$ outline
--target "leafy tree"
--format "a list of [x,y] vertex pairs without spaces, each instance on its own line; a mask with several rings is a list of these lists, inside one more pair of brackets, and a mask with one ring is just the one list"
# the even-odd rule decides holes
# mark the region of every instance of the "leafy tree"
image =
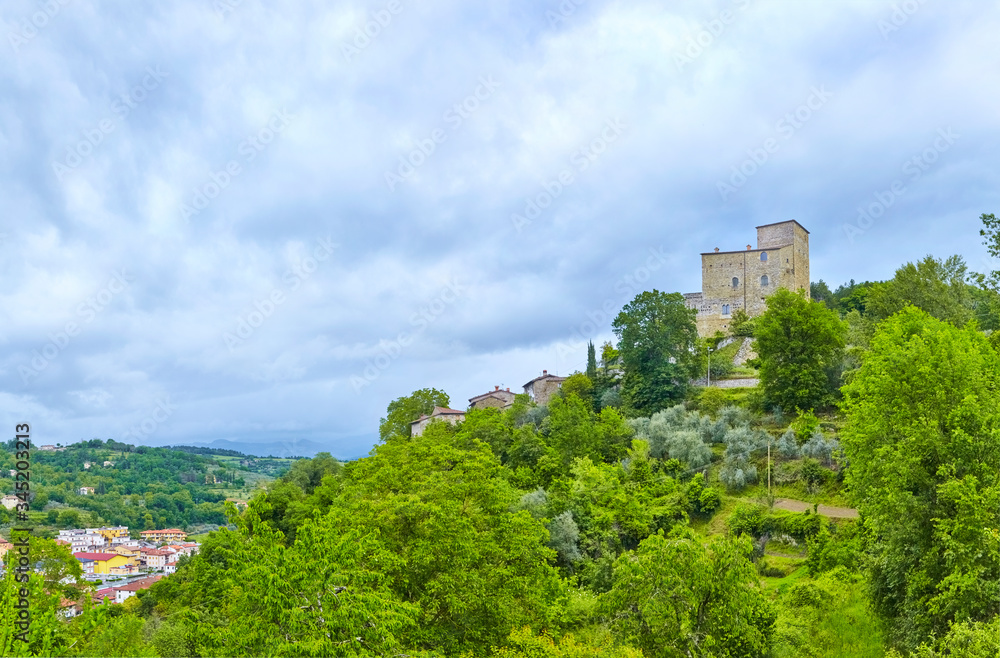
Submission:
[[[980,217],[984,227],[980,230],[980,235],[984,238],[983,243],[985,245],[990,256],[996,259],[1000,259],[1000,218],[998,218],[992,213],[989,214],[983,213]],[[995,291],[1000,291],[1000,271],[990,271],[987,280],[991,288]]]
[[345,471],[346,482],[331,508],[331,526],[341,533],[378,531],[383,546],[397,558],[381,567],[389,586],[402,602],[419,606],[418,625],[401,636],[404,646],[453,654],[466,650],[481,653],[502,642],[512,628],[527,624],[539,628],[548,626],[564,587],[553,564],[556,553],[546,546],[550,536],[542,524],[525,511],[515,511],[518,498],[497,458],[484,443],[468,440],[448,425],[438,423],[410,441],[391,441],[378,446],[371,457],[352,463]]
[[837,301],[829,287],[824,280],[821,279],[817,282],[810,283],[810,298],[815,301],[824,303],[830,310],[836,310],[837,306]]
[[689,528],[677,527],[670,535],[656,534],[644,540],[634,554],[623,555],[614,565],[613,587],[602,602],[613,632],[620,640],[639,647],[649,658],[699,656],[757,657],[767,655],[772,639],[776,614],[769,600],[759,588],[756,570],[749,558],[753,550],[747,538],[719,538],[705,547]]
[[872,287],[867,297],[866,314],[877,320],[882,320],[898,312],[907,306],[912,305],[922,309],[934,317],[961,326],[972,318],[972,301],[967,279],[967,266],[960,256],[954,255],[944,260],[936,259],[929,255],[916,264],[908,263],[897,270],[893,279]]
[[958,328],[911,307],[880,324],[858,373],[844,389],[847,424],[841,436],[849,466],[845,477],[868,530],[868,567],[873,607],[886,623],[891,643],[911,651],[932,633],[943,636],[952,622],[986,621],[994,617],[1000,586],[1000,537],[997,533],[1000,490],[995,463],[1000,448],[1000,357],[983,335],[971,327]]
[[387,417],[380,419],[379,430],[380,441],[384,442],[393,436],[410,437],[410,424],[422,415],[431,414],[435,406],[448,407],[450,399],[446,393],[433,388],[425,388],[413,392],[410,396],[404,396],[391,401],[387,408]]
[[592,341],[588,341],[587,363],[586,374],[590,380],[594,380],[597,375],[597,367],[595,347]]
[[567,377],[560,388],[560,392],[563,397],[574,395],[578,397],[592,407],[592,397],[594,386],[592,379],[587,375],[578,372]]
[[836,314],[822,304],[807,300],[801,292],[797,294],[782,288],[767,298],[767,310],[758,318],[755,343],[760,363],[760,380],[767,400],[787,410],[798,408],[809,409],[829,401],[835,388],[836,368],[840,365],[845,344],[846,327]]
[[697,337],[695,322],[696,310],[688,308],[681,293],[664,293],[655,290],[641,293],[625,306],[613,322],[613,329],[618,339],[618,348],[625,371],[622,392],[626,402],[632,410],[641,414],[650,414],[666,407],[683,398],[690,379],[696,375],[698,362],[696,349]]
[[620,356],[619,352],[609,340],[602,345],[601,365],[605,375],[609,375],[609,368],[618,364]]

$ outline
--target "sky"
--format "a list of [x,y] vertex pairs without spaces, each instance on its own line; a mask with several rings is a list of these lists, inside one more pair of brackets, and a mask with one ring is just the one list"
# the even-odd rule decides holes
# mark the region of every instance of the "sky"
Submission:
[[445,390],[456,408],[497,385],[517,390],[543,370],[564,375],[585,367],[587,341],[610,341],[613,316],[640,291],[700,291],[700,252],[755,245],[755,226],[794,218],[810,231],[812,281],[882,280],[908,261],[960,253],[974,271],[1000,269],[981,246],[979,215],[1000,211],[1000,4],[909,0],[898,2],[499,0],[493,2],[166,0],[159,3],[8,0],[0,8],[0,420],[7,428],[29,422],[36,445],[101,438],[145,445],[237,443],[260,454],[309,454],[324,449],[343,459],[368,454],[389,401],[426,386]]

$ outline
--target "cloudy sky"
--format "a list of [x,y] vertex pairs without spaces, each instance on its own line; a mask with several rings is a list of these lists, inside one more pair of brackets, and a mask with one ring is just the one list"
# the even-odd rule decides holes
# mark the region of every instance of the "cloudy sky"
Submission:
[[973,271],[989,268],[978,234],[980,213],[1000,211],[1000,48],[1000,6],[979,2],[888,2],[501,0],[493,2],[169,0],[157,3],[9,0],[0,7],[0,342],[0,419],[9,428],[28,421],[39,443],[111,438],[156,445],[227,440],[261,444],[261,451],[308,453],[320,446],[345,459],[368,453],[388,401],[422,387],[444,388],[456,407],[497,384],[518,389],[545,368],[564,375],[585,365],[585,339],[608,340],[612,314],[643,289],[686,292],[700,290],[700,252],[754,243],[754,226],[795,218],[811,232],[811,275],[829,283],[888,278],[899,265],[927,255],[963,254]]

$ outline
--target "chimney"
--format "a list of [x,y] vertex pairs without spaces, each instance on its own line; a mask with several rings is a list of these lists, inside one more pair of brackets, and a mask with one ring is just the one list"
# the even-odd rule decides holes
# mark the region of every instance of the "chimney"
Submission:
[[543,369],[542,374],[542,376],[547,376],[547,370]]
[[747,250],[751,250],[752,249],[751,245],[748,244],[746,248]]
[[720,250],[717,246],[714,250],[717,254]]
[[506,389],[507,392],[510,392],[510,388],[508,386]]
[[499,386],[496,386],[495,384],[495,391],[499,390]]

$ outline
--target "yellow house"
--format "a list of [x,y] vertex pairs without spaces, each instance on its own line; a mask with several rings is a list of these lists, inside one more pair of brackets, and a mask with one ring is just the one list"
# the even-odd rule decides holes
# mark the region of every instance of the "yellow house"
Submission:
[[129,535],[128,527],[122,526],[118,526],[115,527],[88,528],[87,531],[89,533],[102,535],[107,543],[110,543],[113,539],[123,537],[127,538]]
[[139,566],[140,548],[124,546],[119,545],[112,549],[114,553],[126,557],[128,560],[127,565]]
[[92,563],[92,573],[99,574],[110,574],[113,567],[121,567],[127,564],[128,560],[126,556],[115,553],[93,553],[81,552],[74,555],[80,562],[84,563],[85,572],[91,572],[87,567],[86,563]]

